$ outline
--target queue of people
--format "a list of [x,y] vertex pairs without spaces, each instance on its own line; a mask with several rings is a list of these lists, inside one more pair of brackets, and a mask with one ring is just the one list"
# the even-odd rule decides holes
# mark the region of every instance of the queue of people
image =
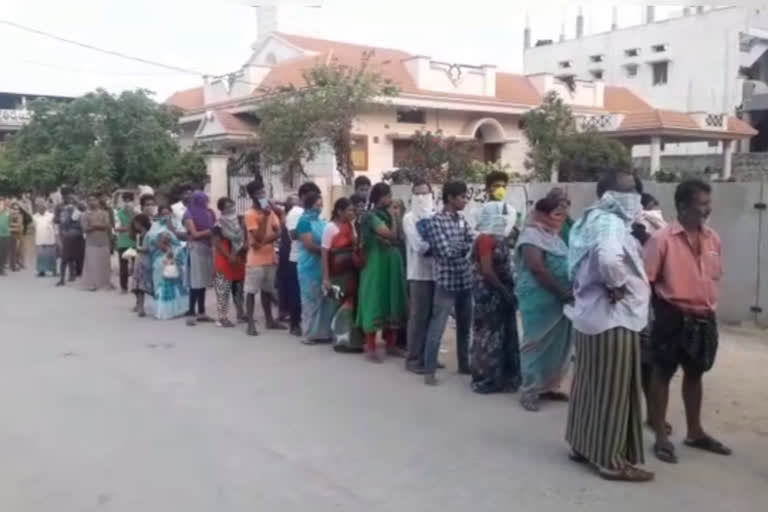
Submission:
[[[422,377],[426,386],[438,385],[440,347],[450,318],[455,320],[457,368],[477,394],[519,392],[520,407],[533,413],[553,403],[569,403],[566,436],[573,462],[590,464],[601,477],[611,480],[648,481],[655,475],[644,469],[643,394],[656,458],[673,464],[678,461],[666,416],[671,376],[682,366],[687,446],[727,456],[731,450],[704,430],[701,421],[703,375],[714,365],[718,342],[715,312],[722,268],[719,236],[705,223],[711,211],[710,186],[696,179],[679,184],[675,196],[677,220],[667,224],[657,204],[631,172],[615,168],[597,183],[597,200],[577,220],[570,219],[568,194],[557,187],[537,202],[522,223],[506,200],[507,174],[493,171],[486,178],[486,198],[472,223],[465,213],[469,191],[462,181],[442,185],[442,210],[435,211],[433,188],[424,181],[413,182],[410,209],[393,199],[390,185],[357,178],[353,195],[336,200],[325,220],[321,190],[310,181],[280,204],[267,197],[265,185],[258,177],[245,188],[253,205],[241,218],[229,198],[218,199],[214,213],[204,192],[185,187],[174,205],[158,205],[153,195],[143,195],[137,208],[129,192],[122,197],[125,204],[112,221],[96,195],[83,210],[65,189],[62,204],[54,214],[41,205],[33,218],[40,274],[55,273],[56,245],[61,256],[60,286],[82,273],[86,289],[110,287],[108,234],[115,221],[121,289],[134,292],[136,314],[166,320],[185,316],[189,326],[210,322],[227,329],[243,322],[246,334],[257,337],[256,300],[260,302],[266,330],[288,330],[306,345],[328,344],[338,353],[364,354],[366,359],[379,364],[384,356],[404,359],[404,370]],[[0,245],[7,248],[13,212],[0,203]],[[206,314],[206,289],[215,289],[217,319]],[[570,394],[562,384],[573,369]]]

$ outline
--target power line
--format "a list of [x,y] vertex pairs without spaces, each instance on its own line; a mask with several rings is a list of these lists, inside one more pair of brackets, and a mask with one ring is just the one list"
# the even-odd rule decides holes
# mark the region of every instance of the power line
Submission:
[[199,71],[163,63],[129,55],[117,51],[96,47],[96,46],[63,37],[44,31],[16,23],[12,21],[0,18],[0,24],[6,25],[17,29],[52,39],[98,52],[118,57],[123,59],[130,60],[187,74],[191,74],[201,76],[206,76],[207,74]]
[[[102,70],[81,68],[62,66],[56,64],[41,62],[25,59],[12,59],[6,62],[13,63],[17,63],[50,68],[75,73],[86,73],[102,75],[119,76],[168,76],[181,74],[181,72],[172,71],[166,72],[121,72],[109,70]],[[3,58],[0,56],[0,62],[3,62]]]
[[209,77],[218,78],[233,77],[234,81],[259,88],[260,84],[254,83],[239,77],[234,78],[235,73],[231,73],[222,75],[216,75],[178,66],[163,63],[129,55],[121,52],[102,48],[96,46],[60,36],[41,30],[30,27],[8,20],[0,18],[0,24],[45,37],[61,42],[124,59],[138,62],[149,65],[163,68],[180,73],[196,75],[202,77]]

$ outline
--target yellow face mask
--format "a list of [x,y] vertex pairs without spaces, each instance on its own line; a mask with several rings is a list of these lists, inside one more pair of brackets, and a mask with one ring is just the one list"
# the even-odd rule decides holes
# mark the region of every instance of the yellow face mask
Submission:
[[506,188],[504,187],[497,187],[492,191],[491,195],[493,199],[497,201],[501,201],[505,199],[506,195]]

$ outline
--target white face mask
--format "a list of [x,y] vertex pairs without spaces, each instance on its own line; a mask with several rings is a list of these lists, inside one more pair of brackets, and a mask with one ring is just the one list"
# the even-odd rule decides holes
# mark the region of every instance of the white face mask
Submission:
[[411,201],[412,211],[417,217],[421,217],[429,215],[433,212],[433,199],[431,194],[424,194],[422,195],[416,195],[412,196]]
[[147,212],[147,214],[151,217],[156,217],[158,213],[158,207],[156,206],[150,206],[146,208]]
[[634,192],[620,192],[612,191],[607,193],[620,205],[623,211],[629,218],[631,220],[635,219],[642,211],[641,195]]

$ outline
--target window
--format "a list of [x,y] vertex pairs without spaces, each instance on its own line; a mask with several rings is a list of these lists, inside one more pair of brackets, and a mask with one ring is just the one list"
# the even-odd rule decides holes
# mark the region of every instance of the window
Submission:
[[652,46],[652,51],[655,53],[660,53],[665,52],[667,48],[667,44],[658,44]]
[[629,77],[633,77],[637,76],[638,72],[638,66],[636,65],[629,65],[625,67],[626,71],[626,75]]
[[598,63],[603,62],[603,55],[599,54],[594,55],[590,56],[590,61],[594,63]]
[[711,147],[718,147],[719,145],[719,141],[708,141],[708,146]]
[[571,68],[571,61],[566,60],[564,61],[559,62],[559,67],[565,69]]
[[594,80],[602,80],[604,75],[604,74],[603,70],[593,70],[589,72],[592,76]]
[[663,140],[660,145],[660,152],[664,152],[666,148],[665,142]]
[[638,56],[640,52],[639,48],[633,48],[625,50],[625,56],[630,57],[636,57]]
[[426,111],[422,109],[398,109],[396,113],[396,119],[398,123],[425,124],[426,122]]
[[353,169],[356,171],[368,171],[368,136],[351,136],[351,146],[350,157]]
[[665,62],[660,62],[652,63],[653,79],[653,86],[663,85],[667,84],[668,78],[668,62],[664,61]]

